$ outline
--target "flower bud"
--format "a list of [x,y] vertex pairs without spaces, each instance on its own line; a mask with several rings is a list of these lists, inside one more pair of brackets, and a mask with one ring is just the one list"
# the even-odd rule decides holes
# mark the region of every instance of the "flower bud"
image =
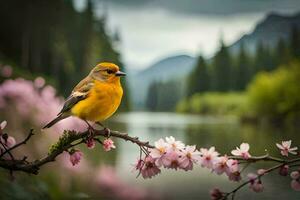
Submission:
[[289,166],[287,165],[283,165],[279,170],[279,174],[282,176],[287,176],[288,174]]

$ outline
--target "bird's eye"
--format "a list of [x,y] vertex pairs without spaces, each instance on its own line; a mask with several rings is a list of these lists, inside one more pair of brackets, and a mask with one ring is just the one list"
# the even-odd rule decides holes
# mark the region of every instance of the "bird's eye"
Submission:
[[107,72],[108,74],[112,74],[113,72],[113,70],[109,70],[108,68]]

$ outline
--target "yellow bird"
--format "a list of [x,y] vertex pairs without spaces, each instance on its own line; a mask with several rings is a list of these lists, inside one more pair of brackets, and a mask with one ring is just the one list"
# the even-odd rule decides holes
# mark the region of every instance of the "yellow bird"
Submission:
[[59,121],[66,118],[70,116],[74,116],[78,117],[86,122],[89,121],[95,122],[101,124],[101,122],[112,116],[120,105],[123,94],[123,90],[120,81],[120,77],[127,75],[120,71],[118,66],[112,63],[104,62],[99,64],[92,69],[88,76],[78,83],[72,91],[71,95],[66,100],[62,109],[58,114],[58,116],[42,128],[48,128],[52,126]]

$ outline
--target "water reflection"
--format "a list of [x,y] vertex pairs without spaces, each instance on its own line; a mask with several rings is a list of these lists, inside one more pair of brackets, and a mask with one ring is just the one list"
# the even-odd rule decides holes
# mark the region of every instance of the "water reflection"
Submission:
[[[134,136],[138,136],[141,140],[153,142],[163,137],[171,135],[187,144],[197,144],[198,147],[209,147],[213,144],[219,152],[224,153],[228,152],[242,142],[248,142],[251,147],[250,152],[253,154],[263,154],[267,148],[270,154],[278,155],[279,151],[275,148],[275,143],[283,140],[292,139],[295,145],[300,145],[299,135],[296,130],[278,129],[270,127],[243,125],[239,124],[235,117],[207,117],[191,115],[183,115],[171,113],[151,113],[141,112],[139,113],[125,113],[119,115],[109,122],[109,126],[119,130],[125,131]],[[131,184],[139,185],[156,191],[171,199],[180,199],[185,198],[194,199],[198,198],[208,199],[208,192],[212,187],[217,186],[229,190],[234,187],[234,184],[228,181],[226,177],[222,177],[212,174],[209,170],[197,167],[191,172],[187,172],[167,170],[163,170],[161,175],[150,180],[136,179],[135,174],[130,173],[132,165],[138,157],[139,148],[127,142],[119,141],[118,146],[116,165],[117,170],[120,176]],[[262,180],[266,188],[266,192],[259,194],[255,194],[244,189],[239,195],[242,199],[278,199],[287,198],[296,200],[300,198],[300,194],[291,190],[289,186],[289,178],[274,176],[268,176]],[[246,170],[253,171],[262,166],[256,165]]]

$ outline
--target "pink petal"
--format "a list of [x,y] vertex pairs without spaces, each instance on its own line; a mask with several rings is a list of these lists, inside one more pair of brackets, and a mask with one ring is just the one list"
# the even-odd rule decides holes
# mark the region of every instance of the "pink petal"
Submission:
[[276,143],[276,145],[280,150],[281,148],[281,150],[285,148],[280,144]]
[[238,150],[232,150],[231,153],[232,155],[239,156],[241,155],[241,152]]
[[250,147],[248,143],[242,143],[240,146],[240,150],[243,151],[249,151]]
[[7,121],[3,121],[0,125],[1,130],[2,130],[6,127],[7,123]]

